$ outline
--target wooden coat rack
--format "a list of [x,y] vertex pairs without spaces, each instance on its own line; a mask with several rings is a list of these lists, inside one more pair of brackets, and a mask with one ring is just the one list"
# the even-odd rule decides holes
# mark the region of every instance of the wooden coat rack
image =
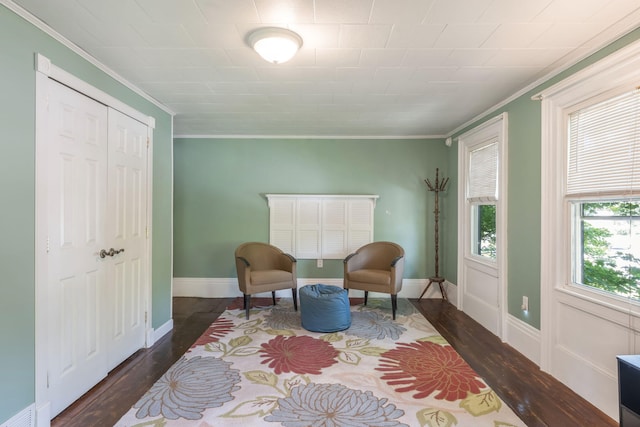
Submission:
[[445,279],[439,275],[439,193],[445,191],[450,178],[447,178],[440,180],[439,175],[439,170],[437,167],[435,182],[433,183],[426,179],[425,182],[428,187],[429,191],[434,192],[435,196],[435,207],[434,211],[435,219],[435,275],[429,278],[429,282],[419,297],[420,300],[434,282],[438,284],[443,300],[448,300],[447,294],[443,284]]

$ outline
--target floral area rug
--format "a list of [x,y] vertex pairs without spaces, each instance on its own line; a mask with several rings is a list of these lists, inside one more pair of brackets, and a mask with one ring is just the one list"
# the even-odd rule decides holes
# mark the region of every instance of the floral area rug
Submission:
[[459,426],[525,426],[522,422],[467,364],[408,300],[398,300],[397,321],[391,318],[390,299],[372,299],[367,306],[351,304],[352,324],[348,330],[332,333],[313,333],[301,328],[300,313],[293,310],[292,301],[283,299],[276,305],[251,310],[250,320],[246,320],[240,302],[227,309],[196,342],[133,407],[116,425],[121,426],[187,426],[191,427],[236,426],[334,427]]

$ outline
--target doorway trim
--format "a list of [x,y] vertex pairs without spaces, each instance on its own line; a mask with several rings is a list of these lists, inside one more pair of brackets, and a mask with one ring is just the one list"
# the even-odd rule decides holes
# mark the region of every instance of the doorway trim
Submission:
[[48,392],[48,350],[47,343],[48,329],[47,318],[43,309],[47,304],[46,284],[48,275],[46,258],[48,249],[46,200],[47,192],[47,152],[46,148],[48,111],[47,86],[50,78],[105,105],[121,112],[147,126],[147,135],[149,147],[147,159],[147,243],[146,248],[148,281],[144,292],[145,328],[145,346],[150,347],[153,343],[153,336],[151,313],[152,293],[152,203],[153,173],[152,169],[153,149],[153,130],[155,126],[155,119],[138,111],[117,99],[53,64],[46,56],[35,53],[35,85],[36,89],[35,116],[36,129],[35,136],[35,241],[35,389],[36,426],[41,427],[50,426],[51,412]]
[[[459,240],[457,254],[457,274],[459,286],[457,290],[458,308],[464,312],[464,296],[468,286],[465,270],[465,261],[469,258],[470,246],[467,240],[470,234],[469,204],[466,197],[467,161],[470,148],[491,137],[497,137],[498,157],[497,175],[498,197],[496,204],[496,240],[497,254],[495,268],[497,275],[498,291],[497,289],[498,319],[496,326],[496,335],[504,342],[506,338],[508,310],[507,303],[507,256],[508,252],[507,243],[507,199],[508,169],[507,165],[508,153],[508,114],[504,112],[488,120],[463,134],[458,137],[458,220]],[[480,260],[481,270],[488,266],[482,266]]]

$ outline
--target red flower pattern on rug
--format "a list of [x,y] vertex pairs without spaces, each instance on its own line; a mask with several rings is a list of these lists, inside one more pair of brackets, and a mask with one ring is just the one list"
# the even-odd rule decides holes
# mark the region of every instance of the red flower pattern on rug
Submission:
[[233,331],[234,325],[233,321],[220,316],[198,339],[192,346],[191,348],[208,344],[213,342],[217,342],[221,338]]
[[425,398],[435,391],[440,390],[434,399],[453,401],[466,398],[469,393],[476,394],[487,385],[479,380],[477,375],[450,345],[441,345],[426,341],[418,341],[409,344],[399,343],[397,347],[382,354],[379,363],[378,371],[386,372],[381,378],[391,386],[402,386],[394,389],[398,392],[418,391],[412,396],[416,399]]
[[279,335],[268,342],[261,345],[261,357],[266,358],[261,363],[266,364],[273,369],[275,374],[278,374],[291,372],[299,374],[320,374],[322,369],[337,363],[337,357],[340,353],[330,343],[308,336],[296,336],[286,337]]

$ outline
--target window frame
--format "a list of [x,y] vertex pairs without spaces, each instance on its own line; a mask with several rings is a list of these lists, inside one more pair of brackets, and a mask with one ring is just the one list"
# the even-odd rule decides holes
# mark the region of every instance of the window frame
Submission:
[[[458,277],[461,277],[461,266],[466,258],[467,259],[500,271],[506,276],[507,272],[507,243],[506,232],[500,232],[508,227],[506,223],[508,202],[507,179],[507,169],[506,164],[508,157],[507,149],[508,143],[508,114],[505,112],[500,114],[462,135],[458,138],[459,146],[459,169],[463,169],[467,180],[472,152],[496,144],[497,153],[496,176],[496,197],[474,198],[469,198],[467,193],[468,187],[468,182],[460,182],[458,200],[460,214],[464,211],[464,215],[459,215],[458,222],[459,229],[464,231],[463,235],[471,237],[474,231],[472,210],[474,206],[481,204],[496,204],[496,258],[491,258],[473,253],[473,239],[462,240],[463,248],[462,252],[458,257]],[[468,222],[463,216],[468,216]],[[504,298],[506,301],[506,290]]]
[[579,199],[567,199],[571,205],[571,213],[572,243],[571,251],[572,255],[571,263],[571,285],[580,287],[584,287],[588,290],[622,299],[625,303],[631,300],[640,303],[640,298],[634,299],[584,283],[584,241],[583,222],[591,220],[612,221],[630,221],[630,227],[633,227],[633,221],[640,221],[640,216],[621,216],[611,215],[607,216],[587,215],[584,214],[584,204],[589,203],[595,203],[627,201],[638,203],[640,202],[640,196],[629,198],[608,196],[599,198]]
[[[458,149],[458,226],[457,273],[458,285],[457,300],[458,308],[468,313],[498,337],[503,338],[507,332],[508,306],[507,292],[508,268],[507,226],[508,214],[508,137],[509,121],[507,112],[501,112],[457,137]],[[489,200],[496,203],[496,259],[476,255],[471,252],[471,203],[487,203],[489,198],[478,198],[473,202],[468,198],[467,187],[469,164],[469,152],[493,142],[497,142],[497,171],[496,178],[497,194],[494,200]],[[490,286],[485,292],[477,293],[476,288],[481,281],[481,286]]]
[[[498,205],[497,201],[482,202],[472,202],[469,207],[472,213],[470,217],[471,222],[470,227],[471,246],[470,251],[470,256],[480,260],[482,262],[497,263],[498,250],[497,245],[498,245],[497,238],[497,213]],[[494,243],[496,247],[494,257],[487,256],[480,253],[479,247],[482,243],[480,223],[480,206],[494,206],[495,213],[494,220],[496,228],[496,234]]]
[[[541,193],[545,195],[541,200],[541,263],[540,268],[542,309],[541,318],[542,331],[553,329],[554,303],[560,297],[555,292],[585,300],[619,312],[640,314],[640,304],[598,289],[572,283],[571,246],[572,237],[571,212],[571,203],[580,197],[566,198],[567,136],[569,113],[585,106],[634,88],[640,83],[640,43],[634,43],[533,96],[532,100],[542,100],[541,114]],[[541,355],[541,366],[546,368],[550,364],[551,344]],[[551,333],[545,338],[551,341]]]

